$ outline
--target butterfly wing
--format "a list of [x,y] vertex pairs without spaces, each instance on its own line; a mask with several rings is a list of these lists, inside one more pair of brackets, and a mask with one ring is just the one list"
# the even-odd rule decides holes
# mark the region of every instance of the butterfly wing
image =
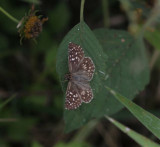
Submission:
[[82,102],[87,103],[89,103],[93,98],[93,93],[91,88],[89,84],[90,83],[84,83],[86,84],[82,83],[81,83],[77,84],[78,95],[79,94],[82,101]]
[[66,93],[65,108],[69,110],[78,108],[81,104],[82,102],[89,103],[93,98],[93,93],[91,88],[89,84],[89,81],[92,79],[95,69],[94,63],[90,57],[84,57],[84,52],[80,46],[76,44],[72,43],[69,43],[68,50],[68,56],[69,72],[71,73],[72,77],[69,82],[68,85]]
[[68,61],[69,69],[70,73],[73,73],[77,71],[78,66],[84,57],[84,52],[80,46],[76,44],[70,42],[68,46]]
[[87,76],[89,81],[91,80],[94,74],[95,68],[94,64],[91,58],[89,57],[85,57],[80,64],[78,68],[78,72],[82,72],[83,74],[80,75],[86,75]]
[[70,81],[69,82],[67,88],[66,94],[65,105],[65,109],[66,109],[70,110],[75,109],[79,107],[81,105],[82,101],[79,94],[78,93],[76,85]]

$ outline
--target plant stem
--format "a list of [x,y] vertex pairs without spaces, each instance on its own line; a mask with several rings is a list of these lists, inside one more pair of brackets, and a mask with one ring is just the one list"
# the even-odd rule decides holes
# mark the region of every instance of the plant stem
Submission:
[[0,11],[13,21],[18,24],[19,22],[17,19],[12,16],[6,11],[1,7],[0,6]]
[[150,61],[150,70],[151,68],[151,71],[154,66],[156,62],[156,61],[158,58],[160,54],[160,51],[157,49],[155,49]]
[[142,35],[142,37],[147,27],[149,27],[155,20],[156,22],[156,20],[160,14],[160,1],[158,0],[155,4],[153,9],[145,24],[143,26],[140,32],[139,31],[139,35]]
[[74,142],[83,142],[90,134],[92,130],[93,132],[93,130],[97,124],[98,122],[98,120],[93,120],[91,121],[82,128],[75,136],[72,140]]
[[84,11],[84,6],[85,0],[81,0],[81,4],[80,13],[80,22],[84,21],[83,15]]
[[104,23],[104,27],[107,27],[108,29],[109,25],[109,14],[108,7],[109,9],[108,4],[108,0],[102,0],[102,5],[103,15]]
[[135,13],[132,9],[132,5],[130,1],[126,0],[120,0],[122,6],[120,6],[124,9],[122,10],[125,10],[127,16],[129,21],[128,30],[132,35],[136,36],[138,31],[137,17],[136,19],[135,14]]

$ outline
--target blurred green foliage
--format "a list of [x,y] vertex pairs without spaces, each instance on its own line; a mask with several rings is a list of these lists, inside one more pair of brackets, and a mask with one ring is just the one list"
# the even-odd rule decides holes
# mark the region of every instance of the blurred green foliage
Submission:
[[89,144],[85,143],[76,142],[72,142],[67,144],[65,143],[59,143],[54,147],[91,147]]
[[[11,146],[17,143],[20,145],[27,144],[33,139],[29,136],[35,136],[34,132],[32,131],[33,127],[36,128],[41,124],[46,123],[53,124],[62,119],[63,103],[62,98],[62,94],[61,89],[55,67],[56,63],[56,57],[57,49],[58,45],[61,40],[61,36],[64,32],[68,26],[71,15],[70,11],[66,2],[53,2],[54,7],[50,7],[50,3],[44,5],[35,5],[36,9],[38,9],[40,14],[44,15],[45,14],[50,20],[45,24],[42,32],[37,39],[37,44],[31,41],[27,40],[23,40],[23,44],[24,45],[20,46],[18,33],[17,31],[16,24],[6,17],[4,14],[0,13],[0,21],[1,19],[0,28],[0,77],[0,97],[3,98],[7,98],[11,96],[15,93],[18,93],[15,99],[10,102],[0,113],[0,119],[13,118],[17,121],[1,122],[0,125],[0,146]],[[0,0],[0,6],[2,7],[13,16],[20,20],[28,12],[31,7],[31,1],[20,1]],[[33,142],[32,146],[36,147],[41,146],[37,143]],[[33,3],[40,4],[38,0]],[[2,98],[1,104],[4,100]],[[49,9],[45,9],[49,7]]]

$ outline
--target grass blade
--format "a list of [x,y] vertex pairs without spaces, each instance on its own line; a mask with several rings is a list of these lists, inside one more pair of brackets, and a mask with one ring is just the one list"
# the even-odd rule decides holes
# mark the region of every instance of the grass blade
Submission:
[[106,87],[114,96],[114,97],[122,103],[136,118],[149,130],[158,138],[160,139],[160,119],[155,116],[142,108],[130,100],[121,95],[108,87]]
[[0,110],[9,103],[12,99],[16,97],[16,94],[13,95],[5,101],[4,102],[0,104]]
[[107,116],[105,116],[107,119],[117,127],[123,132],[129,136],[130,137],[141,146],[148,147],[146,146],[151,147],[159,147],[160,145],[159,145],[156,143],[152,141],[146,137],[142,135],[127,127],[115,120],[114,119]]

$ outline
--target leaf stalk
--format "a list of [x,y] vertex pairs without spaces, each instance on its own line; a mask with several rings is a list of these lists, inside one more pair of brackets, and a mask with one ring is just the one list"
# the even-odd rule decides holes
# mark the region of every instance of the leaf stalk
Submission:
[[81,0],[81,4],[80,13],[80,22],[84,21],[83,12],[84,14],[84,6],[85,0]]

